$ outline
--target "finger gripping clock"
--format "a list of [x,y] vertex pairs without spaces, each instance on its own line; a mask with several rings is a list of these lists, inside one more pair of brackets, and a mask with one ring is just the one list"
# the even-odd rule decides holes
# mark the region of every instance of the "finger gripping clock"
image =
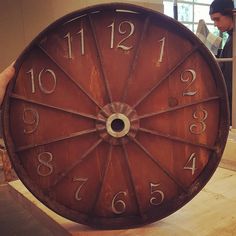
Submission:
[[98,228],[124,228],[138,226],[159,220],[176,211],[193,198],[203,187],[211,177],[218,165],[226,142],[228,131],[228,106],[226,90],[222,75],[212,56],[202,43],[186,28],[172,19],[159,13],[132,5],[124,4],[106,4],[91,7],[70,14],[56,21],[37,36],[16,61],[16,75],[9,85],[5,98],[3,110],[4,138],[10,158],[19,177],[31,192],[43,203],[57,213],[74,221]]

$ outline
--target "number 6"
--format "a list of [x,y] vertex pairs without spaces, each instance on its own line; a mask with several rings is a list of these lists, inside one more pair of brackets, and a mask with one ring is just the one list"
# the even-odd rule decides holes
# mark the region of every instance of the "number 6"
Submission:
[[[128,194],[125,192],[121,191],[119,192],[113,197],[112,202],[112,209],[113,213],[117,214],[121,214],[125,212],[126,208],[126,205],[124,201],[122,200],[117,200],[117,199],[119,195],[123,195],[125,196]],[[118,209],[118,207],[120,208],[122,209]]]

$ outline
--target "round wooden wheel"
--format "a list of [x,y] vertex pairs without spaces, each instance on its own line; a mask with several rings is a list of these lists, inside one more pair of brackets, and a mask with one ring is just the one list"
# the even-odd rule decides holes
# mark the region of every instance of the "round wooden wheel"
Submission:
[[29,45],[16,62],[16,76],[8,88],[3,108],[4,136],[10,158],[19,177],[31,192],[44,204],[61,215],[79,223],[101,228],[124,228],[146,224],[163,218],[174,212],[188,202],[203,188],[214,172],[220,160],[228,134],[228,106],[225,86],[219,69],[211,55],[201,42],[186,28],[177,22],[159,13],[136,6],[125,4],[108,4],[91,7],[65,16],[48,27]]

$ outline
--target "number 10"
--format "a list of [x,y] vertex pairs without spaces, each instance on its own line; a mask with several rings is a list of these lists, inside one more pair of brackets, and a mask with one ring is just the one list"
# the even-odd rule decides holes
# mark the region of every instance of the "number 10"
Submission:
[[[37,77],[38,79],[39,87],[42,92],[46,94],[50,94],[54,92],[56,87],[57,79],[55,74],[53,70],[43,68],[39,73]],[[46,73],[47,73],[52,76],[51,77],[53,81],[53,85],[51,89],[45,88],[45,87],[42,82],[42,75]],[[27,73],[27,74],[29,73],[30,74],[31,82],[31,89],[32,93],[34,93],[36,92],[35,83],[35,77],[33,68],[31,68]]]

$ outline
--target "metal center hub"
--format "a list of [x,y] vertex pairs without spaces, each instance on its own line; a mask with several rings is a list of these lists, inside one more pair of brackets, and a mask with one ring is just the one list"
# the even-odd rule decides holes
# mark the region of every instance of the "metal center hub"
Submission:
[[114,102],[103,107],[100,111],[97,116],[98,119],[96,123],[96,128],[99,133],[100,137],[109,143],[113,145],[122,145],[123,143],[127,143],[131,139],[135,137],[137,132],[139,128],[139,121],[138,116],[135,110],[131,108],[128,104],[118,102]]
[[130,128],[130,122],[128,118],[128,117],[123,114],[119,113],[115,113],[108,117],[108,118],[106,122],[106,128],[108,133],[112,136],[118,138],[123,137],[129,132]]

